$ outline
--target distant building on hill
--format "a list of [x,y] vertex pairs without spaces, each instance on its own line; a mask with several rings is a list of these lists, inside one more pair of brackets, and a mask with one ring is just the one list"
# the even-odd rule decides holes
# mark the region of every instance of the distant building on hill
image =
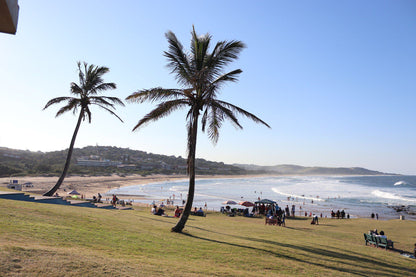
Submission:
[[92,156],[90,157],[82,157],[77,159],[77,165],[83,166],[100,167],[114,167],[118,166],[122,164],[122,162],[117,161],[113,161],[106,159],[102,159],[98,156]]

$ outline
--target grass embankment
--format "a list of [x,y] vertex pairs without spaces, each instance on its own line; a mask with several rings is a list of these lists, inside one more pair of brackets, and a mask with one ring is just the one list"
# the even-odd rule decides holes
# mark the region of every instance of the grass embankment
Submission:
[[287,227],[265,226],[263,219],[254,219],[239,217],[229,217],[219,214],[210,214],[206,217],[190,217],[184,234],[170,233],[170,229],[178,219],[152,216],[147,209],[139,208],[135,210],[124,211],[84,208],[5,200],[0,200],[0,276],[201,276],[274,276],[278,275],[311,276],[414,276],[416,269],[416,261],[402,256],[397,252],[387,251],[364,245],[363,233],[370,229],[384,230],[395,243],[396,248],[407,251],[413,251],[413,245],[416,241],[416,222],[395,220],[387,221],[379,221],[364,219],[339,220],[333,219],[322,219],[319,226],[310,225],[308,219],[287,220]]

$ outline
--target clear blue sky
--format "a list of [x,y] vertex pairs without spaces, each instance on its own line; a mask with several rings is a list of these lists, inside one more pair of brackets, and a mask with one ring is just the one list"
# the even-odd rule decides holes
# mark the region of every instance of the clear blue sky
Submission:
[[[240,80],[223,88],[220,98],[235,104],[255,114],[271,125],[272,130],[242,119],[244,130],[237,130],[229,123],[223,125],[218,143],[215,147],[202,132],[198,136],[197,157],[229,163],[252,163],[261,165],[290,164],[339,167],[359,166],[375,170],[416,175],[416,0],[367,1],[233,1],[113,1],[107,0],[39,1],[19,0],[20,10],[17,35],[0,34],[0,129],[0,146],[39,151],[61,150],[68,147],[77,118],[71,113],[54,119],[58,106],[41,111],[49,99],[60,96],[69,96],[69,82],[78,81],[76,62],[82,61],[110,68],[110,72],[104,76],[106,81],[117,83],[118,89],[105,93],[123,99],[138,89],[160,86],[168,88],[178,88],[173,75],[169,73],[163,53],[168,48],[164,33],[169,30],[173,31],[188,49],[192,24],[200,34],[210,33],[214,40],[242,40],[248,46],[227,70],[243,69]],[[91,145],[110,145],[176,156],[186,156],[185,109],[133,133],[131,129],[153,106],[149,104],[128,104],[125,108],[119,107],[117,113],[125,120],[124,124],[103,110],[93,108],[92,124],[82,123],[75,147]]]

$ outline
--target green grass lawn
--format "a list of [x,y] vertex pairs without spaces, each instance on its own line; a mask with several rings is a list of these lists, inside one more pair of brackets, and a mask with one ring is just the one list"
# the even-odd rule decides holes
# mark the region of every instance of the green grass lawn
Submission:
[[403,257],[396,251],[384,251],[364,244],[363,233],[371,229],[384,230],[388,237],[394,241],[397,249],[412,252],[416,237],[416,222],[395,220],[379,221],[364,219],[339,220],[333,219],[320,219],[320,225],[310,225],[310,218],[288,219],[286,227],[264,226],[264,219],[237,217],[229,217],[216,213],[209,214],[205,217],[190,217],[184,235],[170,232],[177,219],[151,215],[148,209],[138,208],[123,211],[85,208],[5,200],[0,199],[0,276],[221,276],[416,276],[416,260]]

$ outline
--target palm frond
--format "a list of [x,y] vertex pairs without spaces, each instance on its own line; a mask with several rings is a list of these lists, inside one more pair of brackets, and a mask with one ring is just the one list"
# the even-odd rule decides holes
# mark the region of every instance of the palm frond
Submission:
[[[77,62],[79,74],[79,81],[82,88],[85,84],[85,77],[84,73],[81,68],[81,62],[79,61]],[[87,72],[86,68],[86,64],[84,61],[84,66],[85,72]]]
[[169,31],[165,35],[168,41],[169,46],[169,50],[164,52],[164,56],[168,58],[168,62],[167,67],[171,69],[171,72],[176,74],[176,78],[179,83],[186,86],[191,84],[191,75],[192,77],[189,61],[186,54],[184,53],[182,44],[178,40],[176,36],[173,32]]
[[240,41],[232,41],[228,42],[226,41],[222,41],[217,43],[212,52],[208,57],[206,64],[211,76],[215,78],[220,75],[225,66],[234,60],[238,59],[238,54],[246,47],[244,43]]
[[99,104],[95,104],[98,106],[103,109],[107,111],[116,117],[122,122],[124,122],[116,113],[107,107],[103,105]]
[[125,105],[120,99],[116,97],[100,96],[92,96],[91,98],[90,96],[91,103],[97,104],[98,103],[103,105],[107,105],[112,107],[113,108],[114,108],[114,104],[119,104],[117,105],[125,106]]
[[216,92],[224,83],[229,82],[234,82],[238,81],[237,75],[238,75],[243,72],[242,71],[241,69],[237,69],[220,76],[211,83],[208,89],[204,92],[204,97],[209,98],[215,97],[216,96]]
[[168,101],[161,103],[154,109],[143,117],[133,129],[134,132],[136,130],[143,125],[167,116],[173,112],[185,106],[188,106],[189,101],[187,100],[189,99],[176,99],[174,100]]
[[237,113],[242,115],[252,120],[256,123],[260,123],[268,127],[269,128],[271,128],[268,124],[253,114],[248,112],[243,109],[236,106],[230,103],[218,100],[215,102],[220,105],[222,107],[226,108],[230,110],[234,113]]
[[76,113],[77,109],[80,105],[80,103],[79,99],[75,98],[70,98],[68,101],[67,105],[66,105],[60,109],[58,111],[55,116],[56,117],[57,117],[69,111],[73,110],[74,114]]
[[218,142],[219,134],[219,129],[220,129],[222,125],[222,121],[224,120],[223,112],[222,111],[217,109],[216,107],[211,105],[210,107],[205,110],[204,117],[206,114],[206,119],[202,127],[202,131],[205,132],[206,123],[208,120],[208,125],[207,134],[209,139],[215,144]]
[[95,86],[90,90],[95,92],[95,94],[101,91],[103,91],[111,89],[116,89],[116,84],[114,83],[102,83],[100,84]]
[[90,97],[90,103],[92,104],[104,106],[107,106],[108,108],[115,109],[115,105],[112,103],[111,103],[105,99],[101,97]]
[[49,100],[43,109],[44,110],[50,106],[61,102],[63,101],[67,101],[73,98],[71,97],[56,97],[58,98],[54,98],[50,100]]
[[125,99],[129,102],[131,102],[142,103],[148,101],[153,102],[157,101],[177,99],[177,98],[186,97],[186,91],[188,90],[174,89],[166,89],[159,87],[155,88],[143,90],[140,90],[130,95]]
[[73,94],[78,95],[82,95],[83,93],[82,87],[81,87],[77,84],[75,82],[71,82],[70,87],[70,92]]
[[108,67],[102,66],[98,67],[97,65],[94,70],[94,76],[96,76],[100,77],[109,72],[110,71]]
[[200,36],[196,34],[194,26],[193,27],[193,31],[190,33],[192,34],[191,45],[192,61],[193,69],[197,72],[201,72],[205,67],[205,62],[211,39],[211,35],[207,34]]
[[237,69],[227,73],[220,76],[212,82],[213,85],[217,85],[217,86],[227,81],[234,82],[238,81],[237,75],[241,74],[243,72],[241,69]]
[[231,121],[231,122],[236,128],[243,129],[242,125],[239,122],[236,115],[235,115],[233,111],[226,107],[220,104],[218,100],[214,100],[216,101],[212,101],[210,108],[213,109],[215,109],[217,114],[219,115],[216,120],[218,120],[222,122],[225,118]]

